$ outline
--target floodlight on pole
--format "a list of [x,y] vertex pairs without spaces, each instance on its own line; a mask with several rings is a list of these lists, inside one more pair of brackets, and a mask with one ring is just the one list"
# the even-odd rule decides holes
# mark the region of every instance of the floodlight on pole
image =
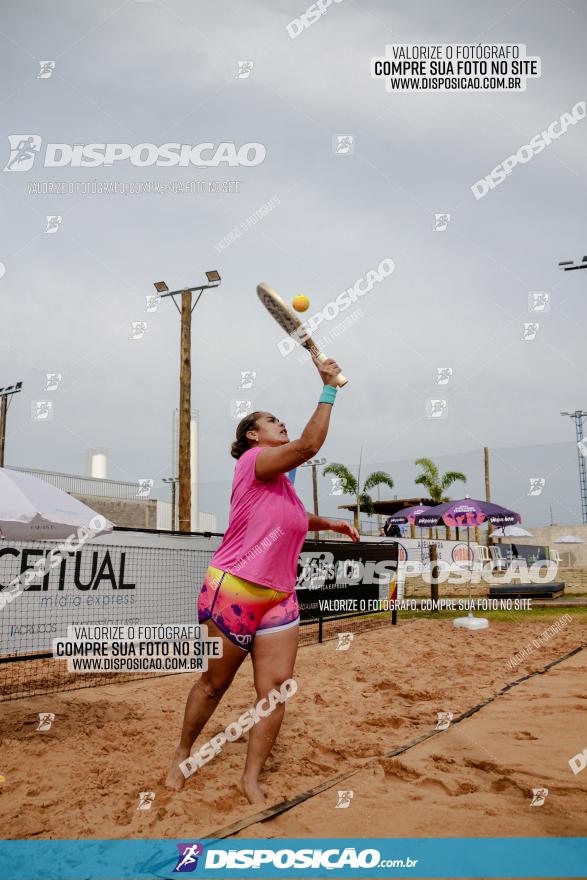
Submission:
[[[180,374],[179,439],[178,473],[179,489],[179,531],[186,532],[191,531],[191,467],[190,463],[191,445],[190,433],[191,407],[191,315],[204,290],[218,287],[221,281],[218,270],[211,270],[206,273],[208,284],[171,291],[163,280],[153,284],[160,298],[171,297],[181,317]],[[192,305],[192,294],[195,290],[199,292],[196,300]],[[177,304],[175,296],[181,294],[181,309]]]
[[568,260],[566,261],[562,261],[558,263],[559,268],[565,271],[569,271],[581,269],[587,269],[587,255],[582,258],[581,262],[577,263]]
[[561,411],[559,415],[570,417],[575,423],[578,458],[580,492],[582,515],[582,522],[587,524],[587,470],[586,466],[587,446],[587,439],[583,435],[583,424],[586,417],[587,419],[587,412],[582,410],[577,410],[574,412]]
[[23,383],[24,382],[20,381],[12,385],[0,387],[0,467],[4,467],[4,457],[6,428],[7,414],[8,406],[14,394],[21,392]]
[[162,482],[167,484],[171,484],[172,502],[171,530],[174,531],[176,530],[176,486],[179,481],[178,477],[171,477],[167,478],[163,478]]

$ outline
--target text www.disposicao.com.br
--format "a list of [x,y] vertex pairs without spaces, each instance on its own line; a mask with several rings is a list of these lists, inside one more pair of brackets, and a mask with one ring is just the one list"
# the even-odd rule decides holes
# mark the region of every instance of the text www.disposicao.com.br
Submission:
[[130,657],[120,658],[97,657],[95,658],[70,658],[69,662],[71,671],[84,672],[128,672],[175,671],[201,671],[203,667],[201,657],[182,657],[134,658]]

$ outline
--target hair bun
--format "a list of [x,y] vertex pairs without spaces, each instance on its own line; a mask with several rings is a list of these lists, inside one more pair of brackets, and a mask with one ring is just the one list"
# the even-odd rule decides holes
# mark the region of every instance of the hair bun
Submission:
[[236,430],[236,439],[231,445],[231,456],[238,460],[251,446],[246,436],[247,431],[256,428],[256,420],[262,413],[259,411],[255,411],[244,417],[239,423]]

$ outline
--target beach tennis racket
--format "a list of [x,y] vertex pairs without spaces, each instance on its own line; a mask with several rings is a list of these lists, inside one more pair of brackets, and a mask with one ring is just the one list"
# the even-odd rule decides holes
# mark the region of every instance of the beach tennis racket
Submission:
[[[281,297],[265,283],[260,283],[257,287],[257,292],[259,299],[281,328],[299,344],[309,350],[321,363],[328,359],[326,355],[318,350],[317,346],[308,334],[301,321],[288,307]],[[335,379],[337,385],[342,388],[349,380],[340,372]]]

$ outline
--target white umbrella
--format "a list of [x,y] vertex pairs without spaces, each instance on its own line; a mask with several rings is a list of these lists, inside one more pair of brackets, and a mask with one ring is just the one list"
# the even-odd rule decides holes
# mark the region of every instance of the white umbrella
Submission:
[[524,536],[533,537],[531,533],[519,526],[511,526],[509,525],[504,528],[499,528],[491,532],[491,537],[506,537],[504,536],[520,537]]
[[[565,535],[552,542],[558,544],[581,544],[585,543],[583,539],[573,535]],[[570,568],[573,564],[572,559],[572,554],[569,550],[567,563]]]
[[0,468],[0,533],[5,539],[18,541],[35,539],[44,540],[49,539],[62,540],[75,535],[77,529],[84,527],[97,534],[113,531],[113,524],[104,518],[105,525],[97,530],[90,524],[99,514],[69,494],[46,482],[26,473],[5,468]]

